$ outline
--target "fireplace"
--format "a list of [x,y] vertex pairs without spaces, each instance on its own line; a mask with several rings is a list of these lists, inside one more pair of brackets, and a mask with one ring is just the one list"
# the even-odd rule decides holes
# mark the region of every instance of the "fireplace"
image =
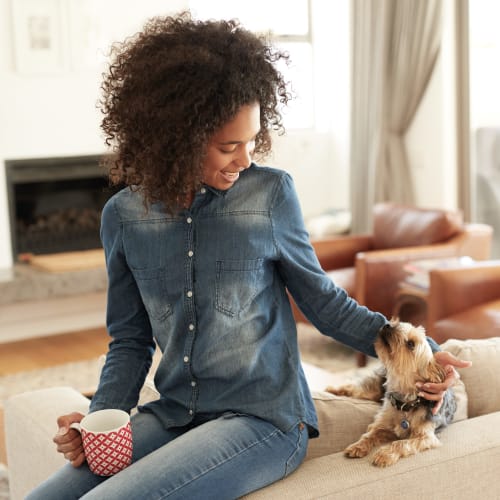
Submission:
[[5,161],[11,232],[12,249],[14,258],[23,253],[43,254],[70,251],[91,249],[101,247],[99,236],[100,216],[103,205],[116,189],[109,186],[105,171],[99,165],[100,156],[81,156],[19,160],[9,160]]

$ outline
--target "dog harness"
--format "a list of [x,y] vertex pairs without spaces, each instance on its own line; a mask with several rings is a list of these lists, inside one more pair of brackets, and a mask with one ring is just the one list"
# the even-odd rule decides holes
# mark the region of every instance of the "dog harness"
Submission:
[[388,393],[388,397],[393,407],[400,411],[407,412],[411,411],[419,407],[424,406],[432,408],[436,402],[425,399],[421,397],[417,397],[413,399],[408,400],[397,397],[397,393]]

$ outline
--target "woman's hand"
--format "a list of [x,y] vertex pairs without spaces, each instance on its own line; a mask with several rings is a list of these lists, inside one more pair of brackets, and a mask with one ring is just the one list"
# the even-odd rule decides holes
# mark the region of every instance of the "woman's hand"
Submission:
[[434,415],[438,412],[443,403],[444,393],[460,379],[460,375],[455,369],[455,367],[460,368],[470,367],[472,363],[468,361],[461,360],[457,358],[452,354],[446,351],[440,351],[434,353],[435,360],[444,367],[446,374],[445,380],[440,383],[417,383],[417,387],[420,391],[418,395],[432,401],[437,401],[432,410]]
[[74,429],[70,428],[71,423],[80,422],[85,415],[75,412],[68,415],[61,416],[57,420],[59,430],[53,439],[57,446],[57,451],[64,454],[64,457],[75,467],[79,467],[84,463],[85,459],[83,448],[82,439],[80,433]]

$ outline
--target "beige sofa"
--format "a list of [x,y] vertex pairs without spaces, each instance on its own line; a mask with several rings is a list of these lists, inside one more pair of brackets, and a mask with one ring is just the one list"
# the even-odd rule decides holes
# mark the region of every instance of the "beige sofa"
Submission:
[[[394,498],[417,499],[500,499],[500,379],[498,375],[500,358],[500,337],[481,340],[460,341],[449,340],[442,346],[461,358],[473,360],[473,367],[460,371],[464,384],[458,389],[460,410],[454,422],[440,434],[442,447],[402,460],[392,467],[381,469],[371,465],[369,459],[350,459],[343,456],[342,449],[360,436],[379,407],[376,403],[333,396],[320,391],[334,376],[313,366],[305,365],[306,376],[313,391],[319,418],[321,437],[310,441],[306,462],[288,478],[245,497],[252,500],[263,499],[379,499]],[[32,488],[64,463],[63,457],[55,451],[51,439],[56,429],[55,420],[58,415],[76,410],[86,412],[89,401],[70,387],[61,387],[30,392],[12,397],[6,404],[5,417],[7,450],[12,500],[19,500]],[[151,397],[151,385],[146,385],[143,398]]]

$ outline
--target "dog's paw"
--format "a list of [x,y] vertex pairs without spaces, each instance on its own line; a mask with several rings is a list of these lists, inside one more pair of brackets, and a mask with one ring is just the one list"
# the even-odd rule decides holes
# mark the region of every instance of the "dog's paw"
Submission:
[[396,463],[400,458],[398,454],[394,452],[391,446],[384,446],[377,451],[374,455],[372,461],[373,465],[380,467],[385,467],[390,466]]
[[347,447],[344,451],[344,455],[350,458],[361,458],[367,456],[371,449],[370,444],[366,441],[359,441],[354,443]]
[[330,386],[326,387],[325,391],[338,396],[345,396],[350,397],[353,395],[354,389],[352,385],[344,385],[346,386],[336,387]]

